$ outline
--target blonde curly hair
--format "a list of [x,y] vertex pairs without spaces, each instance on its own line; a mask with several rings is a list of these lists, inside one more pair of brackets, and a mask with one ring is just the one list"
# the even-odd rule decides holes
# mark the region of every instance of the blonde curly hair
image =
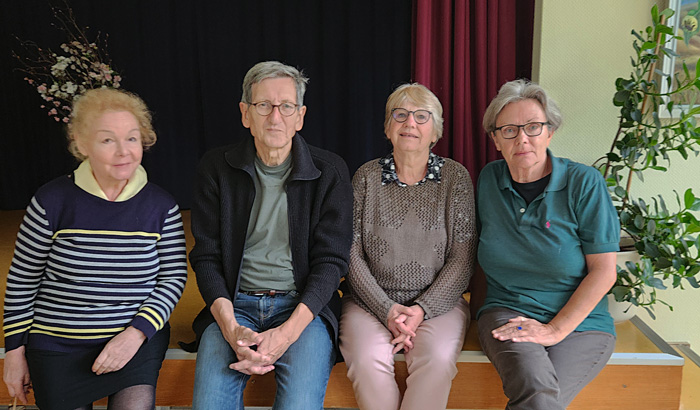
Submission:
[[77,140],[88,136],[90,127],[97,118],[107,111],[126,111],[134,115],[139,124],[143,149],[146,150],[156,143],[157,137],[152,125],[152,116],[143,100],[135,94],[122,90],[104,87],[89,90],[74,100],[72,108],[71,120],[68,124],[67,136],[69,144],[69,150],[74,157],[81,161],[87,158],[78,150]]

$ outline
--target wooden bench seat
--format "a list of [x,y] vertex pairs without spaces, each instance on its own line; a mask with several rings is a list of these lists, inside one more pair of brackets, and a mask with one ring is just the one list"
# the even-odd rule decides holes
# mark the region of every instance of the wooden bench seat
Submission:
[[[617,325],[618,338],[614,354],[600,375],[583,390],[568,409],[596,409],[677,410],[680,404],[681,382],[684,359],[662,340],[638,318]],[[170,347],[160,374],[156,406],[191,406],[196,354],[187,353],[178,348],[177,341],[191,341],[195,337],[190,327],[194,317],[204,305],[198,292],[193,274],[190,269],[188,281],[183,297],[173,313],[171,320],[172,331]],[[453,383],[448,405],[449,409],[503,409],[506,402],[497,373],[479,347],[475,321],[469,329],[457,366],[459,371]],[[0,211],[0,274],[3,297],[6,276],[11,260],[15,236],[24,211]],[[325,402],[327,408],[357,408],[350,382],[347,378],[345,363],[339,363],[332,371]],[[247,406],[270,406],[274,398],[274,374],[252,377],[245,394],[245,401]],[[406,368],[403,355],[396,355],[396,377],[401,388],[405,389]],[[189,249],[193,242],[189,229],[189,212],[183,212]],[[0,404],[9,403],[10,399],[5,388],[0,386]],[[4,349],[1,350],[0,362],[4,361]]]

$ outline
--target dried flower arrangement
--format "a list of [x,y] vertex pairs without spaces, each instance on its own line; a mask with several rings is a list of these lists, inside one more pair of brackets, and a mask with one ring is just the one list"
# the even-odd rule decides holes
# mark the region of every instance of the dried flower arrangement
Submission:
[[39,47],[35,42],[17,39],[24,51],[23,56],[13,51],[13,55],[21,67],[17,69],[25,74],[24,80],[34,87],[44,101],[41,107],[58,122],[69,123],[72,101],[88,89],[104,87],[119,88],[122,78],[114,69],[107,53],[107,36],[101,39],[99,31],[94,41],[90,41],[86,35],[87,27],[83,29],[78,26],[72,10],[66,3],[65,8],[51,7],[58,24],[51,24],[67,36],[67,40],[60,45],[61,53]]

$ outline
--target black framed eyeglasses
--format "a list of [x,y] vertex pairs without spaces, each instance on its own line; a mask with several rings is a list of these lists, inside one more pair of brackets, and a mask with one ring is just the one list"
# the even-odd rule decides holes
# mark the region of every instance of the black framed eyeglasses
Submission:
[[284,116],[290,116],[294,114],[298,106],[299,105],[289,102],[284,102],[280,104],[273,104],[269,101],[261,101],[263,102],[252,103],[248,104],[254,106],[257,113],[262,116],[266,116],[271,114],[276,106],[279,110],[280,114]]
[[501,135],[504,139],[512,139],[517,137],[520,131],[521,127],[525,133],[529,137],[535,137],[540,135],[545,125],[549,126],[550,124],[547,122],[531,122],[521,125],[509,124],[498,127],[493,130],[495,131],[500,131]]
[[410,111],[403,108],[395,108],[391,110],[391,114],[394,119],[395,120],[400,123],[404,123],[408,118],[410,114],[413,114],[414,119],[417,124],[423,124],[429,121],[432,114],[431,111],[425,110],[420,110]]

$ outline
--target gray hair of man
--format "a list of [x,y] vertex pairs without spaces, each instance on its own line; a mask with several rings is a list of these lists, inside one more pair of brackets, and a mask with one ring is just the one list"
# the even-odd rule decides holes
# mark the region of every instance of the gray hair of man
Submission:
[[294,81],[297,97],[296,103],[299,107],[303,106],[303,98],[306,90],[306,86],[309,80],[301,71],[293,67],[277,61],[266,61],[255,64],[245,75],[242,87],[242,95],[241,102],[248,104],[252,104],[252,86],[266,79],[275,78],[286,77],[290,78]]
[[483,128],[489,135],[495,131],[497,118],[500,113],[508,104],[528,99],[534,99],[540,104],[544,112],[551,131],[557,130],[562,125],[562,115],[555,101],[550,98],[542,87],[537,84],[525,79],[518,79],[504,84],[500,89],[497,95],[490,103],[485,112],[483,119]]

